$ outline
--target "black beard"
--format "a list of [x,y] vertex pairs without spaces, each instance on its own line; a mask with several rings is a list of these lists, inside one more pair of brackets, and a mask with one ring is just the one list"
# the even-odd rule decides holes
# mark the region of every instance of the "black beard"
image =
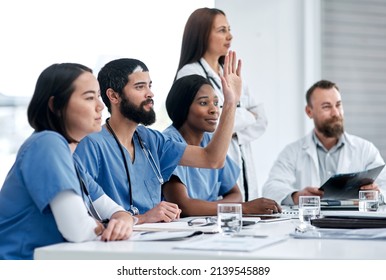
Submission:
[[343,118],[337,117],[333,117],[322,124],[317,128],[319,132],[321,132],[325,137],[330,138],[340,138],[340,136],[344,133]]
[[146,111],[143,107],[149,103],[153,103],[153,99],[146,99],[148,100],[142,102],[138,107],[130,101],[127,97],[123,96],[122,95],[122,100],[120,106],[120,111],[122,115],[128,119],[140,124],[140,123],[146,126],[150,125],[154,123],[156,119],[156,115],[153,109],[151,107],[150,111]]

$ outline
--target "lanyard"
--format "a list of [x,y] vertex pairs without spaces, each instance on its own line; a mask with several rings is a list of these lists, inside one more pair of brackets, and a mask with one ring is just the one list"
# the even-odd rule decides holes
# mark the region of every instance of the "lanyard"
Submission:
[[[121,144],[115,133],[109,123],[109,119],[110,118],[106,119],[106,126],[113,136],[120,150],[123,159],[129,186],[130,200],[130,208],[128,211],[134,215],[138,215],[140,213],[139,212],[138,208],[134,206],[132,191],[132,186],[129,172],[128,168],[128,164]],[[145,148],[145,144],[142,140],[137,131],[134,132],[137,137],[142,150],[155,175],[156,175],[159,182],[162,185],[164,182],[162,175],[159,168],[158,167],[150,150]]]

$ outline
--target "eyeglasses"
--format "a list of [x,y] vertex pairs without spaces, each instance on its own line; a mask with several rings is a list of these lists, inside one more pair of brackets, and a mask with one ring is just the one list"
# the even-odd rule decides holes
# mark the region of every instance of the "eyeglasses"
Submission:
[[190,220],[187,222],[188,226],[196,226],[201,227],[215,225],[217,222],[217,218],[215,217],[197,217],[199,218],[194,218]]

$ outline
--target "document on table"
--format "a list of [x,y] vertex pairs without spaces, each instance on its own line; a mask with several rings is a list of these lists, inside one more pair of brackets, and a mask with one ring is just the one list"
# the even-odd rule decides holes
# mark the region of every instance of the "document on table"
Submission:
[[386,240],[386,232],[384,228],[363,228],[361,229],[316,229],[308,230],[303,232],[301,231],[296,231],[290,234],[290,236],[295,238],[314,239],[353,239],[368,240],[381,239]]
[[195,225],[189,226],[186,221],[175,221],[168,223],[161,223],[163,222],[156,223],[147,223],[136,225],[134,226],[133,230],[136,231],[170,231],[168,232],[175,231],[186,231],[190,232],[195,231],[200,231],[206,233],[215,233],[219,231],[218,228],[217,224],[215,223],[210,224],[210,223],[199,225]]
[[[147,223],[136,225],[134,226],[133,230],[136,231],[186,231],[190,232],[194,231],[198,231],[206,233],[216,233],[220,231],[217,224],[216,217],[187,217],[189,218],[184,218],[168,223],[158,222],[160,223]],[[252,226],[260,221],[260,218],[256,217],[252,217],[248,218],[243,218],[243,227],[248,227]],[[191,222],[189,226],[189,221]]]
[[225,236],[218,234],[207,238],[189,242],[185,242],[174,246],[174,249],[197,250],[235,251],[245,252],[249,252],[275,244],[284,241],[289,238],[285,236],[281,237],[263,237],[255,236],[257,237],[249,236],[244,237],[240,236]]
[[129,240],[132,241],[177,241],[184,240],[191,237],[203,234],[203,232],[199,231],[144,231],[142,232],[133,232],[133,233]]
[[361,219],[359,218],[367,219],[371,219],[369,218],[376,219],[386,219],[386,212],[377,212],[379,211],[372,212],[352,211],[326,211],[321,213],[325,217],[337,217],[354,218]]

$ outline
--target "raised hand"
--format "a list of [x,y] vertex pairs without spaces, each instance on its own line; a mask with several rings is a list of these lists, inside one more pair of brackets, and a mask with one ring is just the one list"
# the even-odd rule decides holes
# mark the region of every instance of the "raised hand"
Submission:
[[241,67],[242,65],[241,60],[237,60],[236,56],[236,52],[230,50],[225,58],[224,63],[223,72],[223,76],[221,76],[222,86],[224,97],[224,103],[237,104],[239,102],[242,90]]

